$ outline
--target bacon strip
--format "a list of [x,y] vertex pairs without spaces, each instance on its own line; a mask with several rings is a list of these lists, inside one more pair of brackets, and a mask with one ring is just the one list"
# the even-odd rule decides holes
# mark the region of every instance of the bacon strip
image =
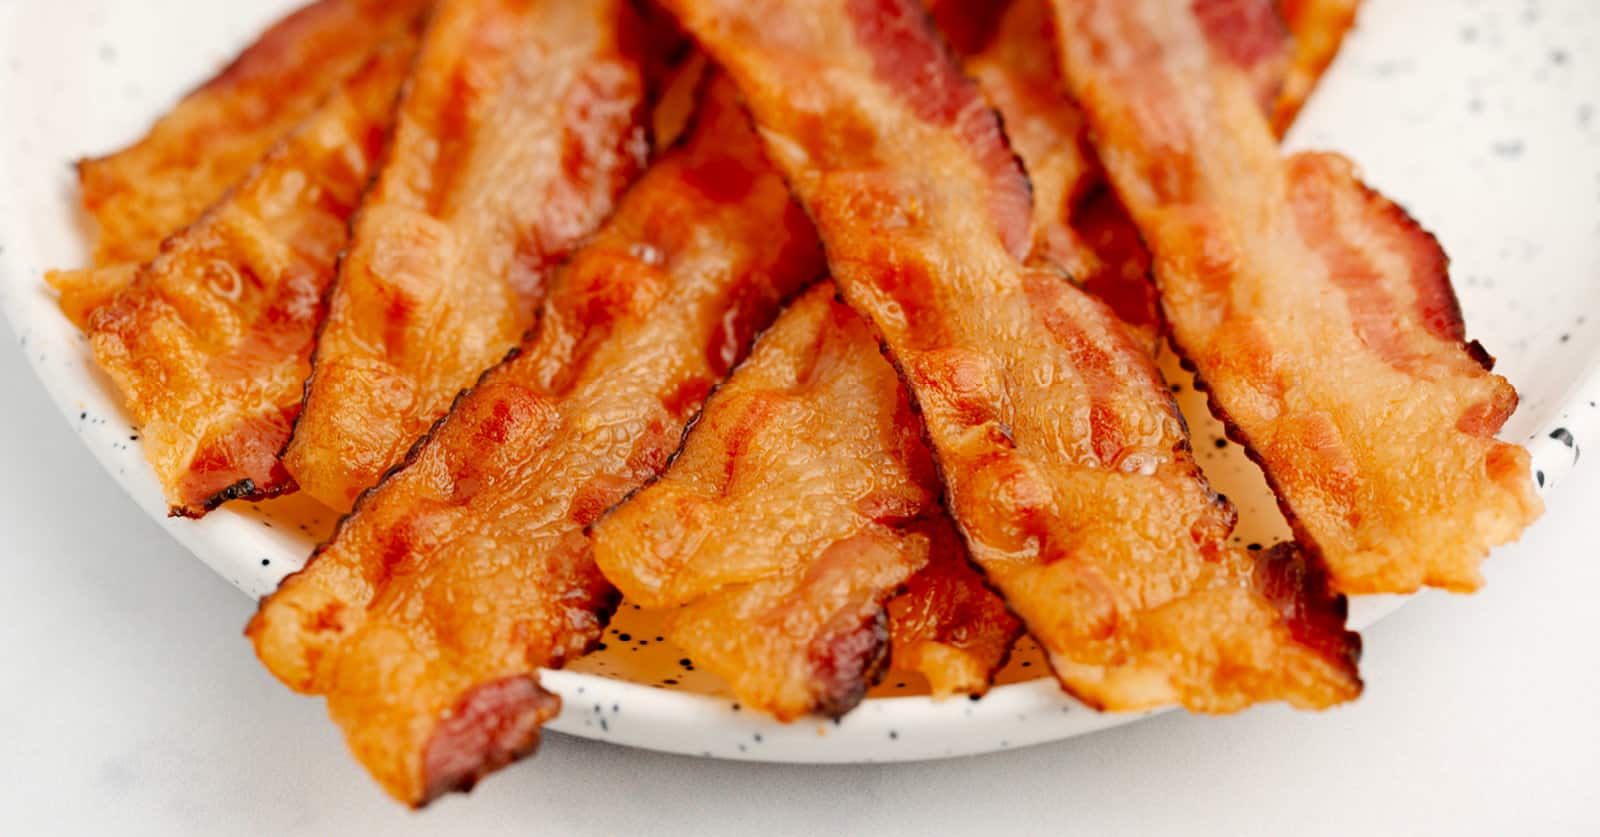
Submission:
[[92,314],[87,328],[95,357],[123,393],[144,435],[144,449],[163,486],[173,515],[198,517],[231,498],[270,498],[295,487],[276,459],[298,409],[323,293],[334,274],[336,258],[347,242],[347,222],[374,170],[395,101],[415,49],[409,38],[380,51],[281,144],[227,197],[188,229],[172,238],[130,286]]
[[728,87],[713,89],[686,144],[662,158],[624,198],[615,215],[560,273],[522,352],[491,371],[411,453],[406,463],[361,500],[327,545],[265,601],[248,631],[262,660],[284,683],[301,692],[323,695],[359,759],[394,797],[416,806],[473,782],[535,748],[540,724],[557,712],[560,701],[538,686],[537,667],[559,667],[596,643],[617,597],[594,563],[583,529],[664,465],[707,392],[745,353],[755,333],[771,321],[782,299],[821,272],[821,255],[811,226],[761,152],[760,144]]
[[314,358],[304,411],[284,455],[285,464],[306,492],[334,508],[348,509],[357,494],[376,481],[449,406],[451,399],[514,345],[531,324],[549,272],[610,213],[620,192],[636,177],[648,153],[644,80],[635,50],[637,21],[627,0],[576,3],[557,0],[443,0],[429,26],[383,170],[357,217],[350,253],[343,261]]
[[1347,33],[1354,25],[1361,0],[1277,0],[1278,10],[1294,39],[1290,68],[1272,114],[1272,128],[1280,136],[1286,133],[1338,52]]
[[1304,706],[1326,706],[1359,693],[1354,661],[1358,639],[1342,629],[1343,607],[1292,555],[1262,559],[1228,546],[1232,510],[1209,491],[1193,460],[1181,418],[1151,361],[1105,307],[1048,273],[1025,269],[1018,261],[1028,248],[1029,190],[992,113],[942,48],[917,5],[909,0],[673,0],[667,5],[741,86],[776,160],[816,221],[843,295],[880,335],[921,410],[953,512],[977,562],[1046,650],[1063,685],[1094,705],[1126,710],[1175,702],[1203,711],[1229,711],[1259,700],[1280,699]]
[[49,273],[47,279],[60,291],[62,308],[76,324],[85,325],[90,312],[132,281],[138,267],[154,258],[163,239],[185,228],[240,181],[277,142],[309,115],[340,81],[363,64],[379,46],[409,33],[429,4],[423,0],[319,0],[276,23],[217,76],[193,92],[154,125],[146,136],[126,149],[104,157],[81,160],[77,166],[84,208],[98,226],[93,268]]
[[[1009,140],[1024,162],[1033,189],[1034,217],[1029,262],[1055,266],[1106,303],[1154,349],[1161,327],[1155,289],[1149,277],[1150,260],[1134,226],[1112,192],[1105,188],[1103,172],[1088,139],[1086,121],[1067,95],[1056,49],[1054,16],[1048,0],[1016,0],[1008,4],[993,4],[983,0],[944,1],[933,5],[937,21],[953,30],[993,30],[964,60],[964,68],[1003,117]],[[980,43],[978,35],[959,36],[955,42]],[[982,22],[985,15],[1000,15],[992,25]]]
[[941,509],[920,528],[929,541],[928,564],[909,580],[904,591],[888,602],[891,669],[918,672],[928,681],[931,692],[937,699],[958,694],[981,695],[987,692],[1000,669],[1005,665],[1023,628],[1021,621],[1009,611],[1004,600],[990,589],[970,562],[968,551],[953,521]]
[[1157,256],[1156,274],[1175,343],[1209,387],[1213,408],[1263,465],[1302,541],[1322,553],[1340,589],[1351,592],[1408,592],[1423,584],[1468,591],[1481,582],[1478,566],[1488,548],[1514,538],[1539,512],[1526,451],[1493,439],[1517,402],[1511,385],[1487,371],[1487,354],[1464,341],[1463,324],[1439,245],[1397,206],[1360,184],[1347,160],[1324,153],[1280,158],[1268,125],[1251,103],[1249,85],[1228,54],[1209,41],[1201,22],[1176,0],[1057,0],[1066,65],[1075,92],[1091,118],[1110,175]]
[[[893,368],[882,358],[865,322],[833,298],[833,283],[823,283],[792,305],[757,345],[751,356],[713,396],[667,472],[593,527],[595,560],[631,603],[674,611],[668,621],[671,637],[703,667],[726,679],[741,702],[787,721],[811,713],[838,717],[858,704],[889,656],[889,599],[928,563],[935,535],[941,552],[939,579],[926,579],[922,587],[980,601],[987,592],[974,572],[962,577],[946,565],[965,566],[965,555],[938,503],[940,487],[920,429]],[[1000,602],[940,610],[924,595],[899,607],[892,631],[912,670],[925,669],[936,692],[982,691],[1007,654],[1019,628]],[[959,632],[971,635],[970,641],[949,643],[949,654],[921,648]],[[980,592],[975,596],[958,589],[968,579]]]
[[[1107,183],[1080,110],[1068,95],[1059,62],[1054,12],[1048,0],[1013,0],[1007,4],[976,0],[928,0],[936,22],[965,57],[964,66],[1004,118],[1008,137],[1026,166],[1034,192],[1034,241],[1029,261],[1061,268],[1078,284],[1110,305],[1119,317],[1155,348],[1162,329],[1159,301],[1150,276],[1151,260],[1135,225]],[[1264,101],[1269,101],[1286,131],[1311,89],[1336,52],[1351,21],[1326,7],[1342,4],[1354,9],[1352,0],[1282,0],[1294,39],[1292,72],[1285,78],[1289,45],[1286,33],[1267,8],[1211,3],[1212,15],[1233,25],[1218,26],[1217,36],[1231,43],[1235,51],[1258,56],[1252,64],[1253,83]]]

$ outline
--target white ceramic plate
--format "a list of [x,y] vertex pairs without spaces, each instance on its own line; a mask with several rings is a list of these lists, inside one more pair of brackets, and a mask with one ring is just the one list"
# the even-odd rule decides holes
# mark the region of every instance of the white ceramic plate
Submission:
[[[1471,333],[1500,357],[1501,369],[1523,393],[1523,406],[1506,430],[1507,437],[1530,444],[1543,488],[1556,485],[1600,426],[1600,364],[1600,200],[1600,58],[1587,45],[1600,41],[1600,3],[1584,0],[1514,3],[1477,0],[1368,0],[1360,25],[1289,141],[1292,146],[1341,149],[1363,165],[1369,181],[1407,205],[1447,245]],[[94,368],[82,338],[59,314],[41,278],[45,268],[83,264],[87,239],[68,162],[79,155],[106,152],[132,140],[184,91],[206,77],[295,0],[0,1],[0,297],[16,338],[69,422],[128,493],[184,546],[248,594],[259,597],[300,564],[332,517],[302,499],[220,511],[200,522],[166,519],[161,495],[114,391]],[[1139,716],[1096,714],[1061,696],[1032,648],[1021,649],[986,699],[934,702],[921,694],[924,684],[894,675],[842,723],[777,724],[733,705],[716,681],[679,663],[680,653],[661,640],[649,616],[625,606],[607,637],[607,648],[568,670],[544,674],[545,682],[566,699],[553,730],[667,751],[743,759],[813,762],[893,761],[983,752],[1075,736]],[[1258,474],[1221,435],[1187,385],[1182,394],[1208,474],[1241,506],[1241,540],[1270,541],[1284,529]],[[1356,601],[1353,623],[1363,628],[1400,604],[1398,599]]]

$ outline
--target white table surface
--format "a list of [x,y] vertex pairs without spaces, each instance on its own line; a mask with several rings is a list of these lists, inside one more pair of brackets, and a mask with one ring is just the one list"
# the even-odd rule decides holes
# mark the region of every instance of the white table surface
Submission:
[[84,833],[213,834],[597,833],[884,834],[904,833],[1517,834],[1600,833],[1600,540],[1591,528],[1600,505],[1600,471],[1584,466],[1551,497],[1548,515],[1521,543],[1494,556],[1486,590],[1473,597],[1425,595],[1365,635],[1367,693],[1355,706],[1319,715],[1267,707],[1222,720],[1174,714],[1086,738],[984,757],[923,764],[824,768],[738,764],[667,756],[552,735],[538,756],[490,779],[470,796],[449,798],[418,816],[391,804],[349,757],[319,702],[289,694],[258,666],[240,632],[253,604],[177,546],[111,483],[44,395],[0,323],[0,380],[6,393],[0,423],[0,543],[7,573],[0,591],[0,834]]

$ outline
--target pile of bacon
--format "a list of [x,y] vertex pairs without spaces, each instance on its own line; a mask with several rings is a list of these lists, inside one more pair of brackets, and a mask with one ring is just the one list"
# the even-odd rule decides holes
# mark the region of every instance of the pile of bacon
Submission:
[[[80,165],[84,205],[100,226],[94,268],[49,277],[138,423],[174,514],[198,517],[226,502],[301,490],[348,515],[304,567],[263,602],[247,631],[263,663],[291,689],[323,696],[358,758],[397,799],[419,806],[529,753],[560,704],[537,677],[592,650],[620,599],[667,612],[672,638],[746,703],[782,719],[847,713],[888,666],[924,674],[937,695],[983,693],[1024,629],[1041,647],[1064,690],[1098,708],[1231,712],[1264,700],[1320,709],[1358,696],[1359,638],[1345,628],[1346,594],[1475,588],[1486,551],[1515,537],[1540,512],[1524,450],[1494,440],[1517,396],[1465,330],[1437,241],[1333,154],[1281,155],[1276,142],[1352,25],[1356,0],[671,0],[658,9],[626,0],[322,0],[284,20],[129,149]],[[1261,466],[1293,527],[1294,541],[1260,552],[1235,545],[1233,508],[1209,488],[1153,354],[1163,339],[1193,368],[1229,433]]]

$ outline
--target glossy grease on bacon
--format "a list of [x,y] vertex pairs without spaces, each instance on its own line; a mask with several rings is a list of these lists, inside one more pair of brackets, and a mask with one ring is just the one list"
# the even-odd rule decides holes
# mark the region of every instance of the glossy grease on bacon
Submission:
[[162,241],[194,222],[254,167],[258,161],[381,45],[410,33],[429,4],[420,0],[320,0],[294,12],[267,30],[215,77],[185,97],[135,144],[106,156],[81,160],[77,165],[82,205],[97,227],[93,268],[54,272],[47,277],[61,293],[62,308],[75,323],[83,327],[90,313],[131,282],[139,266],[154,258]]
[[[971,570],[963,577],[944,564],[967,560],[958,539],[941,538],[940,580],[923,586],[951,591],[972,605],[941,610],[920,602],[899,608],[903,618],[890,619],[892,597],[928,565],[933,534],[949,534],[932,461],[899,381],[861,318],[838,302],[832,282],[819,285],[789,307],[707,405],[669,470],[593,527],[596,561],[629,601],[645,607],[670,610],[669,635],[703,667],[727,680],[741,703],[788,721],[809,714],[837,716],[855,707],[889,658],[890,640],[927,674],[937,693],[982,692],[1017,634],[1017,624]],[[958,636],[968,640],[943,657],[922,645]]]
[[628,0],[442,0],[429,25],[382,171],[357,216],[350,251],[342,261],[314,358],[305,407],[282,459],[303,489],[329,506],[347,510],[358,493],[373,484],[449,406],[452,398],[513,346],[532,323],[549,273],[610,214],[616,198],[638,173],[648,152],[646,92],[638,52],[638,24]]
[[1049,273],[1025,268],[1031,209],[1027,184],[994,115],[930,30],[922,9],[910,0],[671,0],[666,4],[740,85],[774,156],[818,226],[843,296],[877,331],[923,414],[951,510],[978,564],[1047,651],[1061,683],[1094,705],[1124,710],[1176,703],[1201,711],[1231,711],[1266,699],[1319,708],[1352,698],[1361,690],[1354,666],[1359,640],[1342,629],[1344,608],[1292,554],[1277,562],[1229,546],[1234,512],[1209,491],[1193,459],[1182,420],[1150,358],[1105,306]]
[[191,227],[168,240],[155,260],[138,272],[136,280],[90,316],[87,332],[97,361],[120,389],[142,433],[144,452],[160,479],[172,514],[197,518],[228,499],[273,497],[295,487],[277,459],[299,406],[323,294],[347,239],[347,223],[375,167],[396,97],[410,64],[415,42],[403,40],[377,52],[227,196]]
[[1517,404],[1510,383],[1490,372],[1483,348],[1467,343],[1445,256],[1436,240],[1394,204],[1361,184],[1348,160],[1329,154],[1280,155],[1267,122],[1253,105],[1250,86],[1233,53],[1210,38],[1203,19],[1178,0],[1057,0],[1068,76],[1091,121],[1111,178],[1156,254],[1156,275],[1175,346],[1196,368],[1218,415],[1264,469],[1302,543],[1321,554],[1339,590],[1355,593],[1408,592],[1424,585],[1466,591],[1481,583],[1479,565],[1489,548],[1515,538],[1540,512],[1526,451],[1493,438]]
[[595,645],[618,596],[595,564],[584,528],[664,466],[708,391],[742,358],[755,334],[775,316],[780,302],[822,271],[814,231],[769,163],[730,87],[711,89],[686,144],[662,157],[624,197],[615,215],[559,272],[522,351],[487,373],[380,486],[364,495],[327,544],[263,603],[249,630],[260,658],[281,681],[301,692],[323,695],[357,757],[393,796],[415,806],[472,783],[537,746],[539,728],[560,706],[538,683],[536,669],[561,666]]

